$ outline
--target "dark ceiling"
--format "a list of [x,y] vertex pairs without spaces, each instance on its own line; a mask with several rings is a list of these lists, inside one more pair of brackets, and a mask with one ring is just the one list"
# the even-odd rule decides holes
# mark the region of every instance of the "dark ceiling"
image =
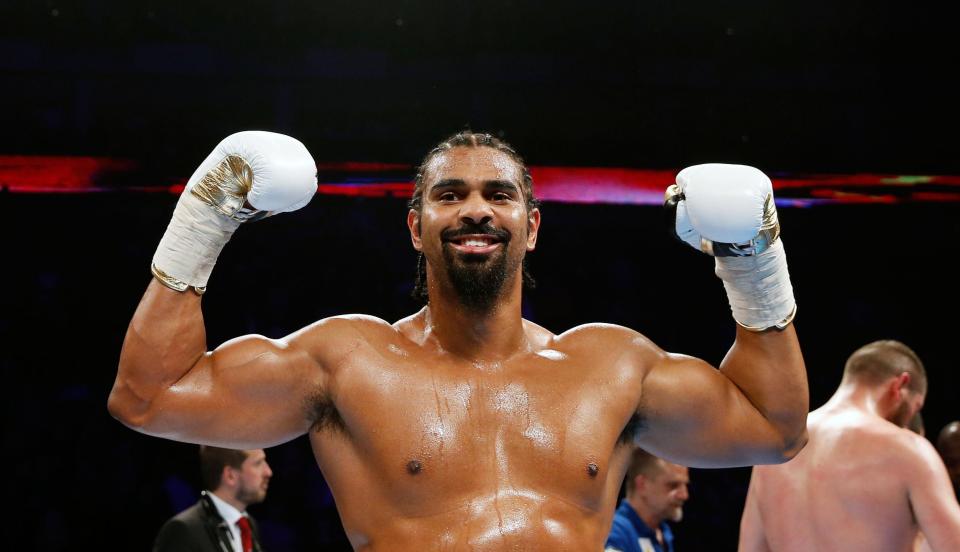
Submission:
[[901,3],[849,2],[828,3],[572,1],[545,2],[437,0],[390,2],[325,1],[277,3],[52,1],[3,3],[0,20],[6,28],[0,38],[0,95],[6,107],[0,116],[0,154],[88,154],[132,157],[151,164],[194,163],[223,135],[250,127],[291,133],[305,142],[318,160],[367,160],[414,163],[434,141],[465,126],[501,134],[536,164],[674,167],[711,160],[753,163],[765,169],[839,172],[960,173],[957,151],[956,45],[951,36],[953,20],[943,13]]

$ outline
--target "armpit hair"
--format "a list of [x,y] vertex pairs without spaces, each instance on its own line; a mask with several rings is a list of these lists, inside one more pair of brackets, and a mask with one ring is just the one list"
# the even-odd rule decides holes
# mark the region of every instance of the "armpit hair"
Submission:
[[646,427],[646,421],[640,414],[635,412],[624,427],[618,440],[618,444],[623,444],[630,445],[634,444],[639,435]]
[[325,430],[341,431],[346,432],[346,427],[343,419],[336,408],[332,395],[328,390],[319,390],[309,395],[305,401],[305,408],[307,413],[307,417],[311,422],[311,431],[316,432],[321,432]]

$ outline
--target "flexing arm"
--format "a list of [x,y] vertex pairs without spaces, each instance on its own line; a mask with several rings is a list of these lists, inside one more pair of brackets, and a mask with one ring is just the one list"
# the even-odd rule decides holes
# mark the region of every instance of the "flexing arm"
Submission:
[[310,427],[305,408],[306,395],[324,387],[326,373],[314,353],[315,343],[335,340],[331,330],[320,324],[279,340],[252,335],[232,340],[208,353],[199,297],[191,293],[177,293],[153,281],[149,286],[128,328],[121,355],[117,377],[108,404],[111,413],[126,425],[142,432],[175,440],[244,449],[269,447],[294,438],[304,433]]
[[644,381],[639,413],[646,422],[640,436],[641,446],[655,454],[691,467],[729,467],[783,462],[793,457],[806,442],[806,417],[808,397],[804,366],[792,325],[783,330],[756,333],[738,327],[736,341],[718,370],[703,361],[694,358],[664,353],[656,356]]
[[908,491],[910,504],[920,529],[926,539],[926,546],[935,552],[960,550],[960,507],[953,492],[945,466],[933,446],[921,436],[910,435],[916,446],[910,452],[911,464],[908,468]]
[[757,468],[753,468],[751,475],[751,479],[741,521],[738,549],[739,552],[770,552],[770,547],[767,543],[759,507],[758,488],[760,484],[760,476],[757,472]]
[[312,345],[326,340],[330,324],[321,324],[278,341],[254,335],[235,339],[208,354],[200,298],[219,252],[241,222],[270,213],[294,210],[306,204],[315,191],[315,164],[306,149],[294,139],[273,133],[245,132],[226,138],[195,172],[182,195],[152,264],[155,279],[151,282],[129,326],[122,349],[117,377],[107,405],[111,413],[125,424],[143,432],[173,439],[247,449],[274,445],[303,433],[308,425],[303,395],[324,385],[324,372]]
[[794,456],[805,443],[808,393],[804,363],[792,321],[796,309],[769,179],[755,168],[736,165],[699,165],[680,172],[667,204],[676,210],[676,232],[679,238],[698,249],[717,256],[716,273],[723,280],[738,327],[735,341],[717,371],[701,360],[676,355],[660,354],[649,360],[639,412],[648,422],[642,437],[645,449],[687,466],[717,467],[782,462]]

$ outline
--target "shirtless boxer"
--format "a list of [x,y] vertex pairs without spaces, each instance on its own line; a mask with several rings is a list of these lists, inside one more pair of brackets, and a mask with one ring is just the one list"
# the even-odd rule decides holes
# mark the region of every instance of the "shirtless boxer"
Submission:
[[932,551],[960,551],[960,508],[952,495],[947,473],[934,448],[926,439],[904,427],[922,406],[928,385],[921,359],[910,349],[897,341],[877,341],[856,350],[847,361],[842,382],[833,397],[823,406],[810,414],[808,421],[809,443],[792,461],[780,466],[755,466],[741,523],[740,551],[842,551],[899,552],[912,550],[918,532],[922,530]]
[[[427,550],[602,550],[634,440],[647,450],[684,465],[717,467],[783,462],[804,445],[807,390],[803,360],[791,320],[796,311],[768,177],[753,168],[735,165],[700,165],[683,170],[669,194],[679,238],[711,253],[742,255],[717,258],[717,272],[724,281],[738,326],[735,342],[718,370],[701,360],[664,352],[635,330],[593,323],[556,334],[521,318],[522,261],[535,247],[541,220],[526,167],[514,150],[488,135],[461,132],[428,154],[421,166],[406,221],[414,248],[422,254],[429,305],[395,324],[360,314],[323,319],[280,340],[254,335],[233,339],[208,353],[199,299],[218,253],[241,221],[304,206],[315,191],[315,164],[304,146],[289,136],[247,131],[226,138],[193,174],[154,257],[152,280],[128,328],[108,408],[115,417],[140,432],[175,440],[244,449],[270,447],[308,433],[318,464],[333,492],[348,537],[356,550],[422,551]],[[645,237],[620,237],[627,255],[632,244]],[[253,300],[257,283],[250,281],[251,293],[237,302]]]

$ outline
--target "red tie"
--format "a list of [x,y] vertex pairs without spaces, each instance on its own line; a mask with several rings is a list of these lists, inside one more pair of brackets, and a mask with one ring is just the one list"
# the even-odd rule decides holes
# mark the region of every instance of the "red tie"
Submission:
[[251,527],[249,521],[246,517],[242,517],[237,521],[240,531],[242,547],[243,552],[252,552],[253,548]]

